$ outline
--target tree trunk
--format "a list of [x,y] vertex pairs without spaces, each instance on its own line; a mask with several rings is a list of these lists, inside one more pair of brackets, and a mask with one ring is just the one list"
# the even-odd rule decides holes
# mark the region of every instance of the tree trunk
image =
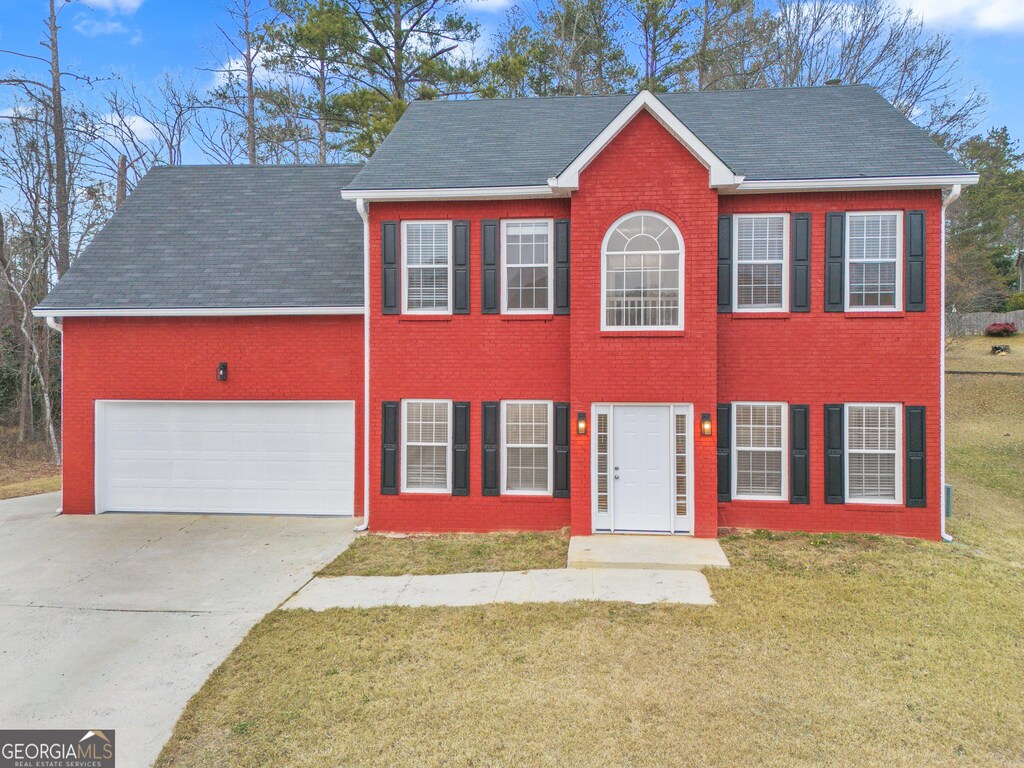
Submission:
[[244,45],[245,49],[244,60],[246,79],[246,121],[247,151],[249,163],[253,165],[257,165],[256,114],[255,76],[255,55],[252,45],[251,14],[251,0],[244,0],[243,7],[243,23]]
[[55,267],[58,277],[62,276],[70,266],[70,207],[69,198],[67,149],[62,98],[62,90],[59,54],[56,0],[49,0],[49,40],[51,71],[52,130],[54,143],[54,174],[57,233],[57,255]]
[[29,348],[25,345],[22,355],[19,378],[20,382],[19,401],[19,443],[30,441],[34,436],[34,417],[31,386],[31,361]]

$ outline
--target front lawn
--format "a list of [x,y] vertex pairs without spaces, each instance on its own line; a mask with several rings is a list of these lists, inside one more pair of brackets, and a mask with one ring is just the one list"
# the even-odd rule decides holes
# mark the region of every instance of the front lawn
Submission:
[[428,575],[477,572],[514,571],[537,569],[563,568],[567,565],[568,530],[556,532],[420,535],[398,537],[372,534],[358,537],[348,549],[319,572],[319,576],[369,576]]
[[60,490],[61,486],[60,466],[53,464],[48,444],[43,440],[35,440],[24,443],[18,443],[16,428],[0,427],[0,500]]
[[1022,428],[1024,379],[1005,377],[950,377],[950,480],[956,485],[952,545],[879,537],[756,533],[722,540],[733,569],[708,571],[717,607],[583,604],[274,612],[256,627],[190,702],[158,762],[159,766],[495,766],[929,766],[1018,766],[1024,763],[1024,487]]

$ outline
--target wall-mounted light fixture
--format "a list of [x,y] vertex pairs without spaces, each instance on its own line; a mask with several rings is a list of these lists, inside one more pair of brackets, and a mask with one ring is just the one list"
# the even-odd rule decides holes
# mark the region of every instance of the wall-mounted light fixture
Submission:
[[578,412],[577,419],[577,435],[587,435],[587,421],[585,412]]
[[712,435],[712,422],[710,413],[701,413],[701,435],[707,437]]
[[217,381],[223,382],[227,381],[228,377],[228,364],[225,362],[220,362],[217,369],[217,376],[216,374]]

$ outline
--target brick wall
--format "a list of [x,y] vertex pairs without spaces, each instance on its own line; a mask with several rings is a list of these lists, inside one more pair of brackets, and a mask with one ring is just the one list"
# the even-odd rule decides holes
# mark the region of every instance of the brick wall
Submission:
[[[371,402],[370,427],[371,529],[387,531],[481,531],[511,529],[558,529],[569,524],[569,500],[546,497],[482,497],[481,412],[482,402],[515,399],[569,400],[568,316],[481,315],[481,219],[510,218],[563,218],[569,215],[568,199],[538,201],[374,204],[370,206],[371,292]],[[381,222],[418,219],[465,219],[470,221],[470,314],[438,317],[381,315]],[[389,496],[380,495],[381,425],[381,402],[416,398],[470,401],[470,496],[462,497],[433,494],[404,494]]]
[[[833,193],[723,196],[720,202],[721,213],[811,212],[811,311],[763,318],[737,313],[718,316],[718,385],[720,402],[743,400],[780,401],[810,405],[810,505],[791,505],[786,502],[733,501],[719,506],[720,525],[727,527],[794,529],[813,531],[867,531],[938,539],[940,520],[940,353],[942,332],[940,270],[941,236],[941,193],[933,191]],[[889,402],[927,406],[927,507],[842,504],[824,504],[823,420],[825,403]],[[926,312],[842,313],[824,312],[825,213],[839,211],[926,210]]]
[[[355,513],[362,511],[362,433],[363,353],[361,316],[315,316],[301,317],[143,318],[74,318],[64,321],[64,390],[63,413],[64,479],[63,512],[92,514],[94,510],[94,402],[99,399],[214,400],[354,400],[356,426]],[[216,367],[221,360],[229,363],[229,381],[216,382]]]

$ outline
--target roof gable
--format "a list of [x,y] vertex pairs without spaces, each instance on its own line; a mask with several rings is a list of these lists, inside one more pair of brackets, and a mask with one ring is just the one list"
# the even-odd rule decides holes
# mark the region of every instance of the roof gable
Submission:
[[549,179],[549,185],[555,189],[573,190],[578,188],[580,174],[589,164],[642,110],[653,117],[709,171],[709,182],[712,187],[738,185],[744,178],[735,173],[673,113],[652,93],[645,90],[635,96],[561,172]]

